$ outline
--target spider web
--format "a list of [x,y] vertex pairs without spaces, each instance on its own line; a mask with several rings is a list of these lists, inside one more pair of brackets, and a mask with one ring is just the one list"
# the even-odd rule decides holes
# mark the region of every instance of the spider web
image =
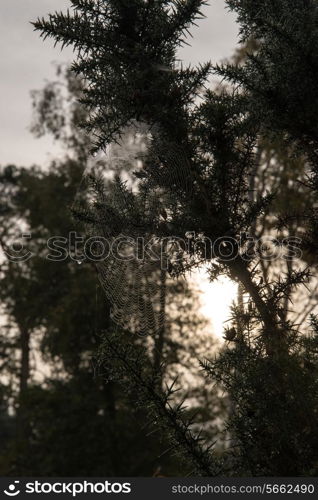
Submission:
[[[90,172],[90,181],[93,194],[90,200],[90,211],[88,217],[94,222],[86,225],[90,236],[101,236],[106,239],[111,250],[108,257],[95,263],[100,282],[111,307],[111,318],[118,325],[124,329],[142,336],[155,334],[164,328],[167,290],[167,275],[172,273],[180,256],[175,248],[169,249],[164,242],[164,238],[160,233],[169,223],[169,212],[177,191],[187,197],[194,195],[190,164],[180,146],[169,144],[152,144],[146,161],[147,187],[134,193],[119,179],[106,183],[99,177],[94,177]],[[143,246],[140,253],[139,242]],[[107,173],[107,161],[104,167]],[[143,251],[149,247],[151,251]]]

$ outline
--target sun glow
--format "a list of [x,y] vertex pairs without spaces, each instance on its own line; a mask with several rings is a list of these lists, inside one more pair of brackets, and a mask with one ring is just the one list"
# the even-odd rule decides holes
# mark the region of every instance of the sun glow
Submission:
[[230,309],[232,304],[237,298],[238,286],[227,277],[222,277],[211,283],[205,270],[203,269],[196,273],[195,279],[198,287],[201,292],[202,314],[211,322],[215,336],[219,338],[223,338],[223,331],[230,316]]

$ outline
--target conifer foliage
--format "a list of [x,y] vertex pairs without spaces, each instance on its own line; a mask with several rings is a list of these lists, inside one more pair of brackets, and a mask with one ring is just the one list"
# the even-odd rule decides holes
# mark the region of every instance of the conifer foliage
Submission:
[[[179,274],[203,262],[208,265],[211,280],[223,273],[240,284],[243,296],[241,303],[233,309],[232,328],[225,333],[227,344],[217,360],[202,362],[204,372],[230,394],[233,410],[228,425],[232,446],[222,461],[217,460],[209,448],[203,447],[184,422],[180,407],[174,413],[170,407],[170,391],[165,397],[147,389],[153,383],[142,375],[142,363],[133,368],[130,349],[123,351],[107,338],[100,359],[114,358],[112,377],[125,378],[139,387],[138,394],[143,405],[149,405],[151,418],[173,433],[176,449],[182,448],[195,464],[195,472],[203,474],[310,475],[317,473],[318,447],[314,439],[318,407],[316,321],[312,319],[313,334],[304,340],[293,322],[284,312],[290,291],[309,281],[312,274],[308,268],[293,270],[271,281],[265,278],[259,256],[244,246],[252,226],[256,228],[260,216],[267,212],[275,193],[252,197],[250,180],[259,159],[255,153],[260,136],[288,139],[287,156],[295,146],[310,159],[313,173],[311,187],[315,189],[317,129],[316,111],[317,105],[317,6],[315,0],[238,0],[227,0],[228,7],[237,12],[243,41],[256,40],[246,60],[238,64],[213,67],[208,63],[196,68],[182,66],[177,60],[177,50],[186,40],[190,28],[201,15],[204,0],[71,0],[72,12],[54,14],[33,24],[44,38],[51,37],[63,46],[72,45],[76,55],[73,71],[84,78],[85,87],[81,101],[88,111],[88,119],[81,125],[93,136],[93,150],[105,149],[112,141],[118,141],[127,126],[143,127],[150,138],[148,149],[136,174],[138,189],[133,192],[117,180],[108,193],[98,187],[93,211],[80,215],[96,228],[112,237],[115,220],[117,232],[139,236],[173,237],[182,238],[193,231],[201,236],[185,249],[177,266],[171,258],[169,270],[171,275]],[[206,90],[207,78],[212,70],[236,85],[221,91]],[[124,211],[116,199],[112,206],[112,220],[97,215],[109,213],[114,191],[118,185],[133,209]],[[143,200],[153,201],[144,212],[140,211]],[[208,240],[213,243],[213,250],[203,244]]]
[[259,47],[256,53],[249,53],[247,61],[243,66],[227,65],[219,68],[219,72],[227,78],[240,84],[249,94],[250,102],[255,111],[254,120],[258,116],[259,124],[277,132],[287,133],[292,140],[297,140],[302,147],[317,147],[317,72],[317,53],[318,33],[317,29],[318,11],[317,1],[311,0],[296,0],[291,3],[287,0],[267,0],[263,1],[243,0],[228,0],[227,4],[238,16],[240,27],[241,41],[245,42],[251,39],[257,40]]
[[182,108],[192,101],[209,70],[209,64],[195,70],[186,69],[175,71],[176,48],[183,43],[186,30],[200,15],[200,9],[204,3],[200,0],[178,1],[157,0],[148,2],[142,0],[86,1],[75,0],[72,4],[73,12],[61,13],[49,16],[49,20],[38,21],[34,26],[42,31],[44,37],[51,36],[63,46],[72,45],[77,55],[73,70],[87,79],[88,85],[84,93],[83,102],[91,111],[89,121],[84,125],[95,134],[97,147],[105,146],[108,142],[118,136],[124,126],[132,120],[143,120],[152,124],[161,124],[172,132],[180,123],[187,124]]

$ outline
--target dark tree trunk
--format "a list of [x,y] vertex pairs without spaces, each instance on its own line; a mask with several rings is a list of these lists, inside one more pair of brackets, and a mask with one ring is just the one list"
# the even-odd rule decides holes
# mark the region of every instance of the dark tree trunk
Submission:
[[28,383],[30,375],[30,334],[27,329],[21,328],[21,338],[20,336],[21,343],[21,359],[20,382],[20,396],[22,397],[26,391],[28,386]]

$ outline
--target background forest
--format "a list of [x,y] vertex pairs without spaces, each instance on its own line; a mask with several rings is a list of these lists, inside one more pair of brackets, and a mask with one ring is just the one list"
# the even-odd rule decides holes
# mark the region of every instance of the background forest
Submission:
[[[107,470],[110,475],[150,475],[159,473],[163,467],[171,474],[179,472],[170,457],[161,457],[165,446],[149,427],[146,411],[133,405],[131,400],[115,382],[106,382],[97,373],[94,359],[103,332],[116,329],[109,316],[109,306],[92,264],[80,261],[74,246],[66,262],[47,260],[46,239],[53,235],[66,236],[74,229],[83,234],[85,228],[74,220],[71,210],[90,156],[89,143],[86,135],[77,130],[83,111],[76,101],[81,91],[81,83],[65,68],[58,67],[55,81],[49,83],[41,90],[32,93],[34,114],[31,128],[34,135],[52,134],[65,153],[64,158],[53,161],[50,168],[5,166],[1,172],[1,241],[5,251],[12,241],[15,245],[22,226],[32,238],[28,247],[34,256],[25,262],[4,258],[1,268],[1,296],[3,319],[1,343],[2,367],[2,435],[4,446],[1,455],[2,475],[103,475]],[[175,306],[167,309],[165,339],[136,337],[127,334],[127,342],[145,347],[154,370],[164,362],[166,375],[172,380],[178,375],[184,381],[182,395],[192,400],[190,414],[198,411],[208,433],[213,435],[211,424],[221,413],[224,403],[216,406],[213,393],[206,388],[203,375],[197,374],[197,354],[213,353],[215,343],[208,320],[200,313],[200,302],[194,282],[191,287],[184,281],[169,280],[168,289],[169,301]],[[120,163],[123,174],[129,174],[131,167],[125,158],[134,158],[139,146],[128,131],[125,146],[118,148],[116,166]],[[103,159],[98,161],[98,169],[111,168]],[[9,247],[8,255],[15,255]]]
[[[32,132],[37,137],[51,135],[64,152],[46,168],[5,165],[0,170],[1,264],[1,437],[0,468],[2,475],[87,476],[174,476],[179,475],[280,476],[317,475],[318,341],[316,257],[317,205],[316,60],[318,8],[313,0],[295,0],[292,9],[286,0],[225,2],[236,13],[240,31],[240,46],[231,59],[218,66],[207,63],[194,68],[181,65],[176,49],[189,41],[189,31],[206,3],[201,0],[71,0],[71,12],[53,14],[34,23],[35,29],[65,46],[73,46],[75,60],[71,68],[58,66],[55,80],[32,94],[33,111]],[[123,264],[120,259],[100,262],[82,255],[72,237],[75,231],[84,238],[103,236],[112,241],[120,235],[173,244],[163,248],[167,266],[146,259]],[[202,310],[200,292],[193,276],[198,269],[212,282],[225,275],[237,293],[225,324],[221,343]],[[47,242],[52,235],[69,239],[69,252],[66,259],[47,259]],[[21,249],[16,244],[20,233],[31,234],[26,246],[32,257],[19,260]],[[187,242],[187,249],[176,245],[183,237]],[[211,295],[210,315],[217,314]],[[212,84],[211,75],[220,79]]]

